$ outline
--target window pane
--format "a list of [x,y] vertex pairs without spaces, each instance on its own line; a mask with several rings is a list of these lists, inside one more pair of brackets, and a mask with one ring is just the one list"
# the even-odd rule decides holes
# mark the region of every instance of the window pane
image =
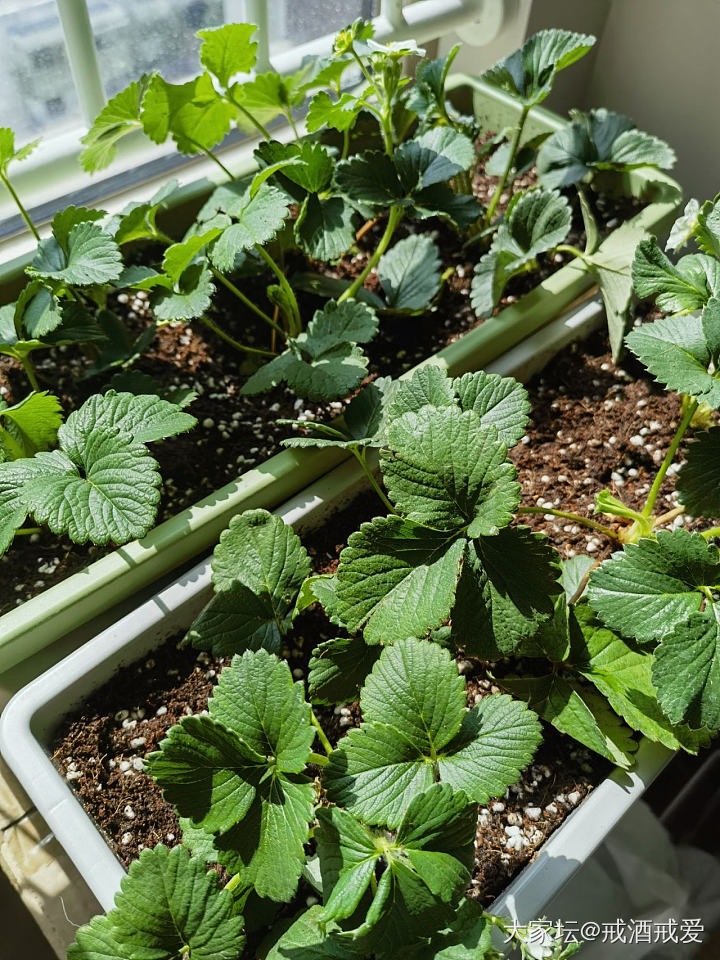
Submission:
[[50,0],[0,0],[0,87],[2,94],[0,101],[0,126],[10,126],[16,131],[18,143],[42,135],[46,137],[80,125],[81,117],[66,55],[60,23],[55,3]]
[[[112,96],[143,73],[157,71],[170,81],[179,82],[197,72],[199,41],[194,35],[198,29],[234,21],[239,22],[249,19],[244,0],[126,0],[121,4],[114,0],[87,0],[96,41],[101,71],[107,95]],[[370,17],[377,14],[378,0],[268,0],[271,51],[279,52],[314,38],[340,29],[359,16]]]

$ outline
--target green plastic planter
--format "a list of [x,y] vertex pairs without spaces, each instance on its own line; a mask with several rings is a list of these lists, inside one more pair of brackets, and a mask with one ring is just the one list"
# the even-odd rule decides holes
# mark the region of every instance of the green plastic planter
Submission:
[[[129,543],[0,617],[0,673],[19,663],[197,555],[209,549],[235,513],[253,507],[273,508],[346,459],[344,453],[330,450],[295,450],[281,452],[201,501],[158,526],[144,539]],[[558,316],[594,285],[592,275],[576,260],[556,272],[526,296],[427,360],[444,365],[450,374],[456,375],[482,368]],[[670,224],[681,199],[681,190],[673,180],[653,170],[639,170],[621,179],[623,191],[649,203],[631,222],[647,232],[660,232]],[[469,76],[455,76],[452,81],[453,94],[463,98],[472,95],[473,109],[489,129],[500,129],[511,124],[519,108],[511,99]],[[561,127],[565,120],[540,107],[531,114],[527,136]]]

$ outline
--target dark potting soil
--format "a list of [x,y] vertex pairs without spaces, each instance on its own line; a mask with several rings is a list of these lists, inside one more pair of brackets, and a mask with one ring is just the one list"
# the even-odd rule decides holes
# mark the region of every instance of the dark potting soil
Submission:
[[[152,375],[162,387],[187,386],[199,394],[189,411],[200,421],[193,432],[150,446],[161,467],[163,492],[157,524],[236,479],[239,475],[278,452],[288,429],[275,423],[280,418],[325,419],[342,412],[343,403],[319,404],[304,402],[283,388],[253,398],[240,395],[240,388],[250,369],[246,358],[199,324],[180,323],[159,329],[150,348],[132,369]],[[366,348],[370,359],[369,374],[397,376],[481,323],[469,304],[470,285],[479,250],[459,248],[456,232],[439,219],[399,229],[397,240],[409,229],[430,230],[438,243],[444,268],[455,267],[437,302],[422,317],[383,317],[379,336]],[[44,529],[39,534],[18,537],[0,561],[0,615],[64,579],[115,548],[111,545],[77,545]],[[103,389],[110,376],[81,379],[89,361],[76,350],[61,348],[34,354],[42,385],[58,396],[67,412],[79,406],[89,395]],[[223,287],[218,285],[210,315],[221,327],[244,343],[267,347],[266,329]],[[539,257],[539,270],[518,276],[509,284],[498,310],[517,300],[570,259],[566,254]],[[596,212],[605,234],[638,211],[639,203],[626,197],[600,194],[595,197]],[[334,266],[320,265],[329,276],[354,277],[362,270],[384,227],[380,221],[359,242],[359,253],[347,256]],[[153,321],[144,291],[134,295],[120,294],[114,306],[137,336]],[[27,393],[27,384],[19,363],[0,356],[0,397],[14,403]],[[483,203],[491,196],[498,179],[485,174],[481,161],[473,188]],[[252,278],[237,281],[248,296],[264,303],[264,282]],[[302,314],[308,318],[324,302],[310,294],[300,294]],[[576,204],[570,243],[582,246],[584,241],[581,217]],[[136,250],[136,262],[154,262],[162,252],[149,245]],[[513,190],[524,189],[537,183],[534,169],[517,179]],[[298,257],[288,264],[288,275],[309,267]],[[509,189],[500,202],[499,211],[506,205],[512,193]],[[371,274],[365,285],[377,286],[377,277]]]

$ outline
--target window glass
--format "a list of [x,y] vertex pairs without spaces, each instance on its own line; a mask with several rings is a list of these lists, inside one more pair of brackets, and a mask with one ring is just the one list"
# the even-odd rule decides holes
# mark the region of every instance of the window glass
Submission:
[[81,123],[81,116],[66,54],[60,22],[55,3],[50,0],[0,0],[0,91],[0,126],[10,126],[15,130],[18,144],[41,135],[46,137],[77,126]]

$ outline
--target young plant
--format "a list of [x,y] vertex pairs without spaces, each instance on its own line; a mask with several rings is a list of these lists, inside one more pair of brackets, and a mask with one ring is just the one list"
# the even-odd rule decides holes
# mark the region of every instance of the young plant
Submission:
[[57,534],[67,535],[74,543],[122,544],[145,535],[154,525],[160,494],[161,479],[158,465],[147,449],[147,444],[189,430],[198,422],[178,405],[151,395],[109,392],[91,397],[60,426],[60,409],[55,397],[36,393],[14,407],[0,410],[0,462],[0,553],[4,553],[18,534],[36,533],[39,529],[23,527],[28,515]]

